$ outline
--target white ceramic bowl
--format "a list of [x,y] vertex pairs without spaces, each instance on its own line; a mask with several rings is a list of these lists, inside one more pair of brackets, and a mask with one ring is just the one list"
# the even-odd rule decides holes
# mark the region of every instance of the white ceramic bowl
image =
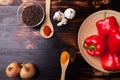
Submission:
[[96,57],[90,56],[82,46],[82,42],[89,36],[96,34],[99,34],[97,32],[96,23],[98,20],[103,19],[104,19],[104,15],[105,11],[107,13],[106,16],[106,17],[110,16],[114,16],[117,20],[117,21],[119,24],[120,26],[120,13],[112,10],[103,10],[96,12],[92,14],[88,17],[84,21],[81,26],[78,33],[78,44],[81,54],[86,61],[87,62],[93,67],[98,70],[104,72],[110,72],[105,70],[102,68],[101,62],[99,57]]
[[[18,7],[17,14],[18,21],[21,21],[19,22],[25,25],[30,27],[34,27],[39,25],[43,22],[45,15],[45,13],[43,7],[39,2],[33,1],[28,1],[23,3]],[[25,8],[29,7],[30,6],[36,6],[40,8],[42,12],[40,13],[43,13],[42,16],[41,20],[37,23],[34,25],[30,26],[25,23],[24,22],[22,18],[22,14]]]

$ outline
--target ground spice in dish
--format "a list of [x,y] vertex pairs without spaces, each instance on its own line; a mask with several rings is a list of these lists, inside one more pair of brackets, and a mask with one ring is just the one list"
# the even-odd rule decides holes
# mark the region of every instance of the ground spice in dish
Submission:
[[49,36],[50,35],[52,31],[50,27],[48,26],[44,26],[43,31],[46,36]]
[[61,57],[60,58],[60,62],[61,60],[62,64],[64,64],[68,61],[70,57],[68,52],[67,51],[63,51]]
[[33,5],[34,6],[29,6],[24,9],[22,15],[22,19],[25,24],[29,26],[33,26],[39,23],[41,20],[43,16],[43,12],[41,8],[37,6]]

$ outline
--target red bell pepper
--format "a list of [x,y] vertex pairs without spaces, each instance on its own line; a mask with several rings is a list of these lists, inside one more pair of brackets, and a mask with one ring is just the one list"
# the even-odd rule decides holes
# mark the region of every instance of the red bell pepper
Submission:
[[87,37],[85,40],[83,46],[85,50],[86,48],[87,53],[92,56],[102,56],[105,52],[106,54],[107,49],[106,45],[107,47],[107,43],[104,37],[103,39],[103,36],[95,35],[94,35]]
[[115,28],[117,29],[113,29],[110,34],[109,36],[108,43],[108,47],[110,51],[120,55],[120,28]]
[[120,61],[119,57],[116,56],[115,53],[111,53],[109,50],[106,54],[101,57],[101,62],[103,69],[108,70],[115,71],[116,70],[120,70],[120,66],[119,59]]
[[98,32],[99,35],[108,36],[110,32],[111,29],[114,28],[118,27],[118,24],[114,16],[109,16],[111,17],[108,17],[102,20],[97,21],[96,24],[96,25]]

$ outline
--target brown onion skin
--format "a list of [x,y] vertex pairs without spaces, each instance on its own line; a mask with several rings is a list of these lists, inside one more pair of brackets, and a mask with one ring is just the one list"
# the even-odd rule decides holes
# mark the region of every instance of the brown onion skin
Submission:
[[17,62],[13,62],[9,64],[6,69],[6,75],[11,78],[17,77],[19,75],[20,71],[21,68],[19,63]]
[[33,77],[35,75],[36,71],[35,67],[32,63],[28,63],[26,64],[22,64],[22,67],[20,73],[20,77],[23,79],[29,79]]

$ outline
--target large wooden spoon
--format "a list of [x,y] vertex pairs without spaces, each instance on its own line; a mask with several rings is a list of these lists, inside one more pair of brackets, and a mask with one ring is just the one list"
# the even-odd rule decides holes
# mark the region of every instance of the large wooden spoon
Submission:
[[[40,29],[40,33],[42,37],[47,38],[51,38],[52,37],[54,33],[54,29],[50,19],[50,6],[51,0],[46,0],[46,17],[44,22]],[[51,30],[51,31],[50,35],[45,35],[45,32],[42,30],[46,27],[44,26],[48,26]]]

